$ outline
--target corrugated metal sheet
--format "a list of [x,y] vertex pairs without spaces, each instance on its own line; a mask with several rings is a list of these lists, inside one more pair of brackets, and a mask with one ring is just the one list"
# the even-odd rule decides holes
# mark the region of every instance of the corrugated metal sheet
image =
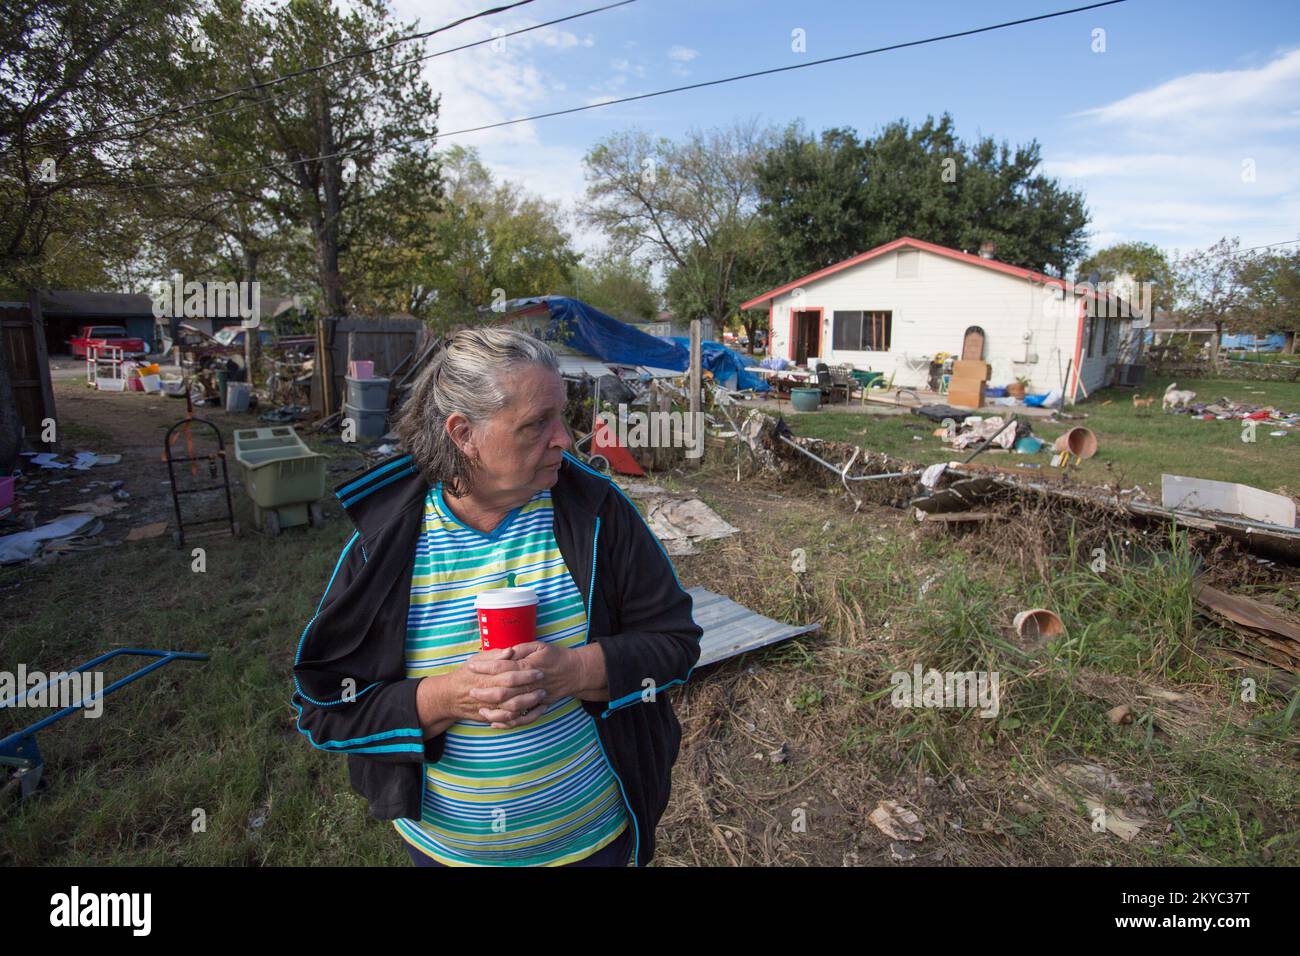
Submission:
[[701,655],[696,667],[700,667],[820,629],[820,624],[790,625],[770,619],[703,587],[695,587],[687,590],[694,600],[693,615],[695,622],[705,631],[701,640]]
[[573,355],[557,354],[557,359],[562,375],[575,376],[586,374],[596,378],[616,374],[609,366],[596,359]]

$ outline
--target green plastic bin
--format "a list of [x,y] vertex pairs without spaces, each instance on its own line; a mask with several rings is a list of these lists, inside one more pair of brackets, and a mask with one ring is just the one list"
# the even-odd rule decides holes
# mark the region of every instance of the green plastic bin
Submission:
[[323,517],[318,501],[325,493],[327,458],[310,450],[290,426],[235,430],[235,460],[240,470],[246,492],[253,503],[255,522],[259,528],[274,536],[283,528],[306,524],[319,525]]

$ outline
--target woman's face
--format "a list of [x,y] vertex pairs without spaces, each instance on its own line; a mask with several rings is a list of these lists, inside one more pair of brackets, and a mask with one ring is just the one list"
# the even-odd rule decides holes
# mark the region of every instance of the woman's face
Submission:
[[[503,385],[508,395],[507,404],[483,426],[469,427],[467,441],[461,444],[477,461],[472,492],[478,496],[505,497],[527,493],[525,499],[556,484],[564,452],[572,445],[562,416],[567,396],[563,379],[555,372],[537,365],[518,365],[503,376]],[[452,415],[447,422],[454,435],[458,416]]]

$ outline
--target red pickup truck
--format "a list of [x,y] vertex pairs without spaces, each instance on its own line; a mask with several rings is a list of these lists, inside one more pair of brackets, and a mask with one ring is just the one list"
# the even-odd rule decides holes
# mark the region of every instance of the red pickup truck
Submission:
[[79,335],[68,341],[73,357],[83,357],[87,356],[87,347],[91,345],[104,346],[112,346],[123,350],[124,358],[148,354],[148,346],[142,339],[128,336],[126,329],[120,326],[82,326]]

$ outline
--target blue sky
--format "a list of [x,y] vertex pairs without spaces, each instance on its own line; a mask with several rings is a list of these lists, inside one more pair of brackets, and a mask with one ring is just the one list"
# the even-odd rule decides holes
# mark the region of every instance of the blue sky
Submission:
[[[1296,2],[1129,0],[1116,6],[906,50],[443,140],[477,147],[492,170],[570,208],[585,191],[581,158],[591,145],[614,132],[634,126],[668,138],[750,116],[780,126],[799,118],[811,129],[845,125],[866,132],[894,119],[951,113],[962,138],[990,135],[1016,143],[1038,139],[1047,172],[1088,197],[1093,248],[1134,238],[1182,252],[1234,234],[1247,246],[1300,238],[1300,6]],[[977,4],[931,0],[914,4],[804,0],[798,3],[730,0],[641,0],[628,6],[428,62],[425,75],[443,95],[442,131],[997,23],[1081,5],[1067,0],[1010,0]],[[429,51],[598,6],[601,0],[541,0],[518,10],[468,24],[430,41]],[[491,5],[487,0],[395,1],[396,17],[429,28]],[[584,250],[602,246],[600,236],[573,224],[575,239]],[[807,52],[793,52],[791,34],[803,29]],[[1104,30],[1104,52],[1094,51],[1098,29]]]

